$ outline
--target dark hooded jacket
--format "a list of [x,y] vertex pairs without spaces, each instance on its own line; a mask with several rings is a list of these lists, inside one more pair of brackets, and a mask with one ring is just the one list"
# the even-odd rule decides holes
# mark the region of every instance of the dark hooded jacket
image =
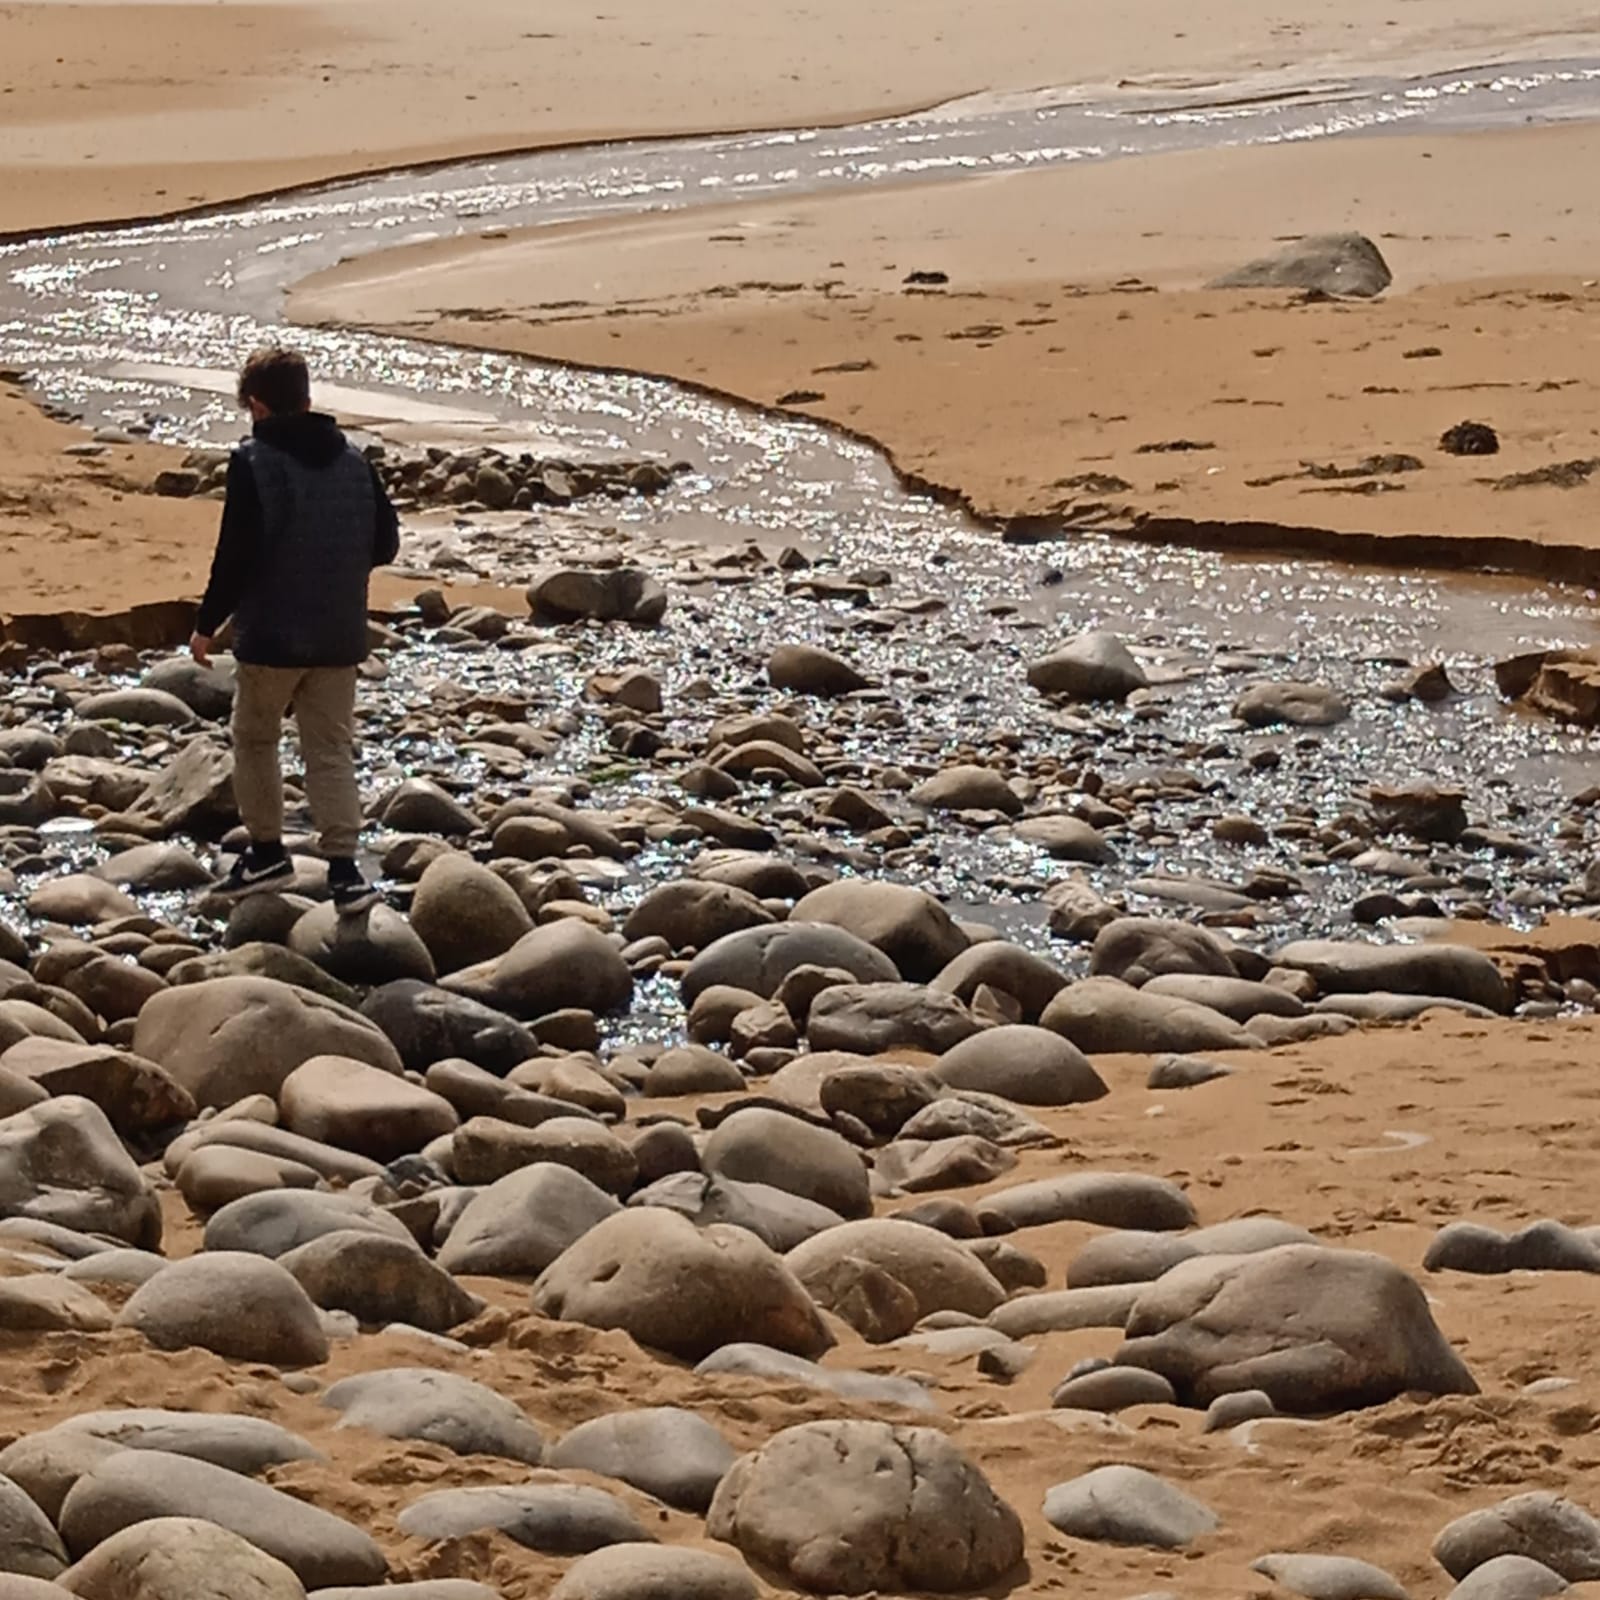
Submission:
[[310,412],[265,418],[230,458],[221,528],[208,587],[197,617],[196,632],[210,637],[230,616],[234,619],[236,659],[249,664],[289,667],[354,666],[367,655],[368,586],[372,570],[393,561],[398,552],[398,520],[373,466],[351,445],[330,415]]

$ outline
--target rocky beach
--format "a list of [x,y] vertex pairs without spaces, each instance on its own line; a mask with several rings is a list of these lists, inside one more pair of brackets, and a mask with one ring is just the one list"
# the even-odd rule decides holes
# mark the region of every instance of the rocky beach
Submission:
[[[1595,221],[1581,202],[1600,87],[1592,18],[1376,4],[1293,25],[1243,4],[1070,19],[1029,4],[759,11],[471,7],[77,5],[26,3],[1,16],[0,225],[0,1059],[0,1600],[758,1600],[770,1596],[1089,1595],[1114,1600],[1515,1600],[1600,1593],[1600,1382],[1592,1352],[1600,1231],[1587,1168],[1600,1016],[1600,836]],[[232,791],[230,639],[206,667],[184,652],[214,540],[242,354],[293,338],[401,512],[401,557],[374,580],[358,707],[363,859],[383,902],[336,912],[290,746],[290,879],[240,899],[214,887],[244,842]]]

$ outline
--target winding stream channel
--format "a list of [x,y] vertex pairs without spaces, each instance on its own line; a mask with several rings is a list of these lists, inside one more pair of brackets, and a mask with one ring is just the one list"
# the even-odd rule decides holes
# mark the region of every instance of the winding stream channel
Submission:
[[[1369,782],[1429,776],[1464,786],[1474,820],[1515,831],[1534,859],[1464,847],[1434,855],[1425,884],[1514,921],[1560,901],[1588,858],[1588,822],[1573,822],[1566,798],[1593,781],[1588,740],[1504,710],[1487,669],[1494,657],[1540,644],[1600,642],[1593,594],[1518,580],[1370,571],[1320,561],[1238,558],[1082,536],[1033,550],[1009,549],[955,511],[907,492],[873,448],[803,418],[760,412],[648,378],[601,374],[360,332],[293,329],[324,374],[343,389],[384,394],[384,414],[429,424],[493,424],[549,453],[655,455],[692,466],[668,494],[608,506],[606,518],[640,541],[720,539],[826,550],[843,573],[878,565],[893,574],[903,625],[856,628],[850,605],[794,597],[777,574],[691,602],[654,643],[594,634],[580,652],[537,660],[552,697],[578,696],[586,674],[614,658],[704,674],[723,692],[749,682],[748,655],[770,637],[829,639],[849,627],[852,652],[885,680],[937,682],[941,694],[899,696],[906,723],[862,728],[847,747],[866,770],[900,759],[907,726],[930,761],[981,729],[1001,729],[1067,759],[1166,767],[1222,762],[1193,815],[1244,809],[1271,826],[1298,806],[1331,811]],[[293,282],[352,255],[475,232],[728,202],[731,198],[928,181],[1189,148],[1476,129],[1600,114],[1600,64],[1565,61],[1399,82],[1357,81],[1256,102],[964,107],[852,128],[576,148],[386,175],[151,223],[0,244],[0,365],[24,370],[39,394],[99,427],[129,428],[175,443],[223,442],[238,432],[226,378],[242,352],[282,330],[283,295]],[[1023,665],[1054,636],[1101,623],[1126,634],[1157,668],[1160,718],[1127,711],[1064,720],[1017,690]],[[1053,875],[1035,853],[1005,836],[951,827],[902,869],[965,905],[1016,895],[1015,924],[1043,936],[1027,887]],[[1281,768],[1252,767],[1227,709],[1249,672],[1325,681],[1348,693],[1357,709],[1349,723],[1316,738],[1279,737]],[[479,687],[530,671],[514,652],[461,652],[420,642],[392,658],[386,695],[395,730],[445,682]],[[1219,852],[1205,827],[1172,827],[1164,814],[1094,877],[1118,891],[1154,873],[1238,876],[1239,852]],[[1267,933],[1347,927],[1350,900],[1378,883],[1333,860],[1291,909],[1263,906]],[[1461,694],[1441,706],[1391,705],[1376,692],[1404,660],[1444,659]],[[481,576],[514,583],[537,561],[538,531],[484,525],[474,547]],[[419,742],[401,738],[368,758],[374,786],[415,768]],[[1251,863],[1297,868],[1303,847],[1276,837]],[[470,757],[454,769],[465,785],[483,774]],[[648,793],[648,771],[614,780]],[[688,706],[674,727],[692,734],[698,714]]]

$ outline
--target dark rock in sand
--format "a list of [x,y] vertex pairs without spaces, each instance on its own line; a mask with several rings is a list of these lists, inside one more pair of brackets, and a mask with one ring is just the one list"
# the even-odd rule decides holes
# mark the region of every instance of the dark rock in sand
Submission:
[[1353,232],[1306,236],[1273,255],[1257,260],[1213,280],[1207,287],[1221,289],[1270,288],[1315,291],[1329,296],[1369,298],[1379,295],[1392,284],[1392,274],[1378,247],[1364,236]]
[[1310,973],[1324,995],[1382,992],[1456,999],[1503,1014],[1511,1008],[1510,988],[1490,958],[1476,950],[1451,944],[1384,945],[1328,940],[1300,940],[1284,946],[1273,957],[1277,964]]
[[279,1257],[279,1264],[294,1277],[316,1305],[325,1310],[348,1312],[363,1324],[380,1327],[396,1322],[440,1334],[474,1318],[483,1308],[483,1302],[456,1283],[448,1272],[435,1264],[411,1242],[360,1231],[326,1234]]
[[964,1004],[952,995],[913,983],[840,984],[823,990],[814,1000],[807,1018],[807,1038],[813,1050],[876,1055],[903,1048],[940,1056],[976,1033],[979,1026]]
[[804,1123],[779,1111],[754,1108],[735,1112],[718,1126],[702,1152],[703,1171],[714,1177],[767,1184],[826,1207],[848,1219],[868,1216],[872,1210],[868,1174],[855,1148],[835,1132]]

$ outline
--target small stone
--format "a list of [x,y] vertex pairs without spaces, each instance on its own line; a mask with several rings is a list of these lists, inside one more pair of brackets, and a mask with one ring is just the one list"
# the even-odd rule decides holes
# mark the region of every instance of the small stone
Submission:
[[1045,1495],[1044,1516],[1051,1525],[1066,1535],[1095,1542],[1179,1549],[1218,1529],[1218,1517],[1204,1504],[1149,1472],[1130,1466],[1106,1466],[1054,1487]]
[[1407,1592],[1392,1576],[1372,1564],[1352,1558],[1312,1554],[1270,1553],[1251,1562],[1251,1570],[1268,1577],[1292,1592],[1312,1600],[1408,1600]]

